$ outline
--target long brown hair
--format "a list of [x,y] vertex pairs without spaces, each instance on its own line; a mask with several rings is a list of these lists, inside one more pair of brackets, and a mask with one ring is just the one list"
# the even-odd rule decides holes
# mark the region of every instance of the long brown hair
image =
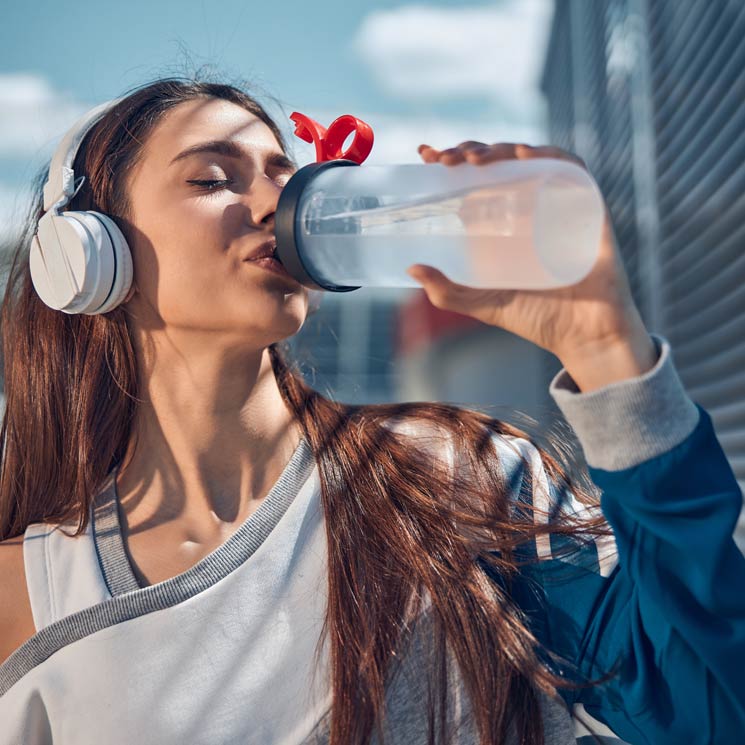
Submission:
[[[441,697],[447,689],[443,660],[447,648],[454,654],[483,744],[504,742],[513,727],[521,744],[543,743],[538,690],[552,697],[569,684],[548,665],[527,619],[509,592],[522,563],[522,548],[546,534],[563,534],[584,541],[608,532],[601,517],[580,521],[565,513],[538,520],[529,501],[516,501],[500,473],[500,459],[493,438],[512,436],[529,438],[523,431],[478,411],[439,403],[350,405],[322,396],[304,381],[285,341],[268,347],[282,397],[303,429],[318,465],[328,540],[328,603],[323,632],[330,636],[332,699],[330,745],[365,744],[383,719],[386,679],[408,619],[417,617],[427,596],[431,602],[438,658],[432,665]],[[33,522],[77,522],[77,535],[86,528],[93,496],[127,450],[138,394],[135,354],[123,305],[103,315],[70,315],[47,308],[34,291],[28,265],[29,240],[43,211],[41,188],[48,172],[39,173],[27,226],[14,251],[1,316],[6,398],[0,467],[0,540],[19,535]],[[215,97],[244,107],[266,122],[286,152],[283,135],[262,106],[238,86],[170,77],[133,89],[90,130],[77,155],[73,170],[87,179],[67,210],[97,210],[113,217],[126,236],[129,210],[125,181],[152,129],[169,108],[196,97]],[[549,478],[592,506],[598,502],[590,490],[569,480],[566,469],[544,449],[539,447]],[[394,420],[413,422],[434,436],[417,440],[388,426]],[[437,455],[448,447],[459,457],[456,468]],[[444,710],[440,709],[439,732],[445,733]],[[434,742],[433,717],[430,708],[430,742]]]

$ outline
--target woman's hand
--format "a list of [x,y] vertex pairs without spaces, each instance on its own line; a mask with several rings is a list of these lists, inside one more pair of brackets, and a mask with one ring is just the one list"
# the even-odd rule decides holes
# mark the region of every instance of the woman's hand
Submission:
[[[615,381],[641,374],[654,366],[658,355],[632,298],[628,282],[617,248],[609,215],[606,207],[599,255],[589,274],[576,285],[547,290],[496,290],[472,288],[454,283],[433,267],[416,263],[406,271],[410,276],[420,282],[434,306],[464,314],[514,333],[555,354],[583,392]],[[492,145],[470,141],[440,152],[427,145],[420,145],[419,152],[425,162],[452,166],[465,162],[480,166],[500,160],[548,157],[572,161],[586,169],[584,162],[577,156],[555,147],[532,147],[522,144],[500,143]]]

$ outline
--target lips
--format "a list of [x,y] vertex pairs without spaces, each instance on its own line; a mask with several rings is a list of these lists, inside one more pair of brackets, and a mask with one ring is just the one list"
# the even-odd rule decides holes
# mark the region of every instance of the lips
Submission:
[[276,239],[273,238],[266,241],[256,248],[243,259],[245,261],[252,261],[263,258],[273,258],[279,261],[279,258],[275,255],[276,247]]

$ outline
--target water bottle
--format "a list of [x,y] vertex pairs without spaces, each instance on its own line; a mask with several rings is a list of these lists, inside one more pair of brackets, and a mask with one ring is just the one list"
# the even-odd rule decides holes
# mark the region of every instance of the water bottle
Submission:
[[427,264],[441,270],[451,281],[477,288],[510,289],[547,289],[575,284],[588,274],[598,257],[604,214],[604,199],[591,174],[575,163],[553,158],[534,158],[522,160],[511,159],[484,165],[465,163],[454,166],[435,164],[361,165],[351,160],[341,159],[309,164],[296,172],[282,191],[275,217],[278,259],[296,280],[313,289],[341,292],[367,287],[421,287],[405,270],[415,263]]

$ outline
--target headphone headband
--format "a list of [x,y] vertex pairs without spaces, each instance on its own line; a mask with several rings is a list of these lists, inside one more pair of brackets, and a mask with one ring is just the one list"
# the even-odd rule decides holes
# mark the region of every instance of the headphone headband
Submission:
[[76,191],[74,174],[72,166],[81,143],[85,136],[95,123],[112,107],[123,99],[117,98],[101,104],[90,110],[76,121],[64,135],[55,152],[50,165],[48,177],[43,189],[44,205],[44,213],[53,208],[57,211],[66,205]]
[[49,307],[70,314],[84,313],[90,315],[109,312],[126,297],[132,281],[132,260],[125,236],[112,218],[96,211],[62,211],[86,178],[75,179],[73,164],[81,143],[90,129],[119,99],[113,99],[95,107],[77,120],[64,135],[52,158],[43,192],[43,214],[39,219],[30,247],[29,262],[32,281],[39,298]]

